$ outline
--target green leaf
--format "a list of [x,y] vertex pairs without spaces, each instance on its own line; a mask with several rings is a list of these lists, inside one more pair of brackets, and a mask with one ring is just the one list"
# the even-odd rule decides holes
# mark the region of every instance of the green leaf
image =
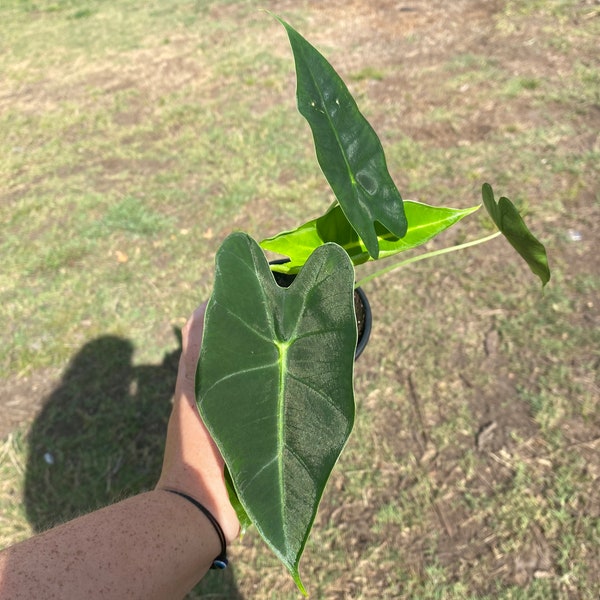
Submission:
[[496,204],[492,188],[489,184],[485,183],[482,188],[483,203],[495,224],[513,247],[528,264],[532,272],[540,278],[543,287],[550,281],[550,272],[545,247],[529,230],[515,206],[508,198],[502,196]]
[[360,237],[372,258],[379,258],[379,249],[376,223],[380,224],[394,236],[400,238],[406,234],[407,225],[402,199],[388,171],[384,153],[379,139],[371,126],[359,110],[354,99],[345,84],[327,60],[309,43],[286,22],[279,19],[287,31],[295,61],[297,80],[297,106],[311,127],[318,161],[346,217]]
[[354,417],[353,379],[354,354],[357,338],[353,299],[354,270],[345,252],[336,244],[328,244],[316,250],[288,289],[277,286],[264,256],[257,243],[244,233],[234,233],[226,239],[217,253],[214,290],[207,307],[202,347],[197,378],[197,396],[200,413],[224,457],[238,498],[248,516],[268,544],[285,565],[302,591],[298,567],[325,485],[352,428]]
[[[264,249],[289,257],[291,262],[272,266],[273,270],[294,273],[298,271],[306,261],[313,249],[329,241],[335,241],[344,248],[356,266],[371,259],[365,246],[359,239],[337,204],[322,217],[308,222],[295,229],[261,241],[260,245]],[[409,225],[406,235],[400,240],[385,230],[379,229],[377,233],[380,252],[379,258],[384,258],[416,247],[425,243],[466,216],[478,210],[479,206],[463,209],[456,209],[444,207],[436,207],[413,201],[405,201],[404,206]]]
[[240,533],[242,537],[252,524],[251,520],[246,512],[237,495],[229,470],[225,467],[225,481],[230,501],[236,513],[240,526]]

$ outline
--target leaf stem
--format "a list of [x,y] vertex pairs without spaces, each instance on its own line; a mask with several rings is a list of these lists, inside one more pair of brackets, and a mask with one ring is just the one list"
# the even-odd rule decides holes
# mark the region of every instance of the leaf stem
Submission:
[[501,235],[500,230],[488,236],[481,238],[462,244],[433,251],[410,258],[393,264],[377,271],[360,280],[355,284],[355,288],[362,286],[379,276],[390,272],[401,267],[420,261],[435,257],[444,254],[456,251],[470,247],[487,242]]

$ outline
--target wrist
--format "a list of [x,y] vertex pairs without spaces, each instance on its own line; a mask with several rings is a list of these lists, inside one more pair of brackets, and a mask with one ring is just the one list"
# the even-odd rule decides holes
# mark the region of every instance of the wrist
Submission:
[[211,525],[218,538],[220,547],[220,552],[213,560],[210,568],[213,569],[221,570],[226,568],[228,564],[227,553],[227,542],[223,530],[218,521],[210,511],[202,504],[194,498],[177,490],[170,489],[166,489],[163,491],[170,493],[183,499],[196,508]]
[[182,478],[161,477],[154,490],[161,492],[175,492],[192,498],[208,510],[218,523],[223,532],[226,543],[229,544],[236,539],[240,531],[240,525],[223,482],[220,486],[214,486],[215,489],[207,488],[205,480],[194,482],[194,478],[189,476]]

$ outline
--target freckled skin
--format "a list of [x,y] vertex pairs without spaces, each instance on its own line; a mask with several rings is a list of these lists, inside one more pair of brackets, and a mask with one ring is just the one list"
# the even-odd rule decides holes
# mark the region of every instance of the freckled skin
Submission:
[[229,544],[237,535],[240,528],[235,513],[229,502],[223,475],[223,461],[198,414],[194,397],[194,381],[202,334],[204,306],[198,309],[183,330],[183,349],[176,386],[174,405],[168,428],[163,469],[156,489],[78,518],[0,552],[0,600],[106,599],[175,600],[183,597],[204,575],[221,549],[217,533],[207,518],[187,500],[164,489],[177,489],[196,499],[211,511],[221,526]]

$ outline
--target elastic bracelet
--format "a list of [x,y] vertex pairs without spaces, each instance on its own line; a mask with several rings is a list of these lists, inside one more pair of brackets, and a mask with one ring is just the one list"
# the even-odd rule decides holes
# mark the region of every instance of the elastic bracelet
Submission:
[[219,538],[221,546],[221,553],[214,559],[210,569],[225,569],[229,563],[226,554],[226,539],[222,529],[215,517],[214,517],[210,511],[194,498],[184,493],[170,489],[165,489],[163,490],[177,495],[189,501],[201,511],[209,520],[213,526]]

